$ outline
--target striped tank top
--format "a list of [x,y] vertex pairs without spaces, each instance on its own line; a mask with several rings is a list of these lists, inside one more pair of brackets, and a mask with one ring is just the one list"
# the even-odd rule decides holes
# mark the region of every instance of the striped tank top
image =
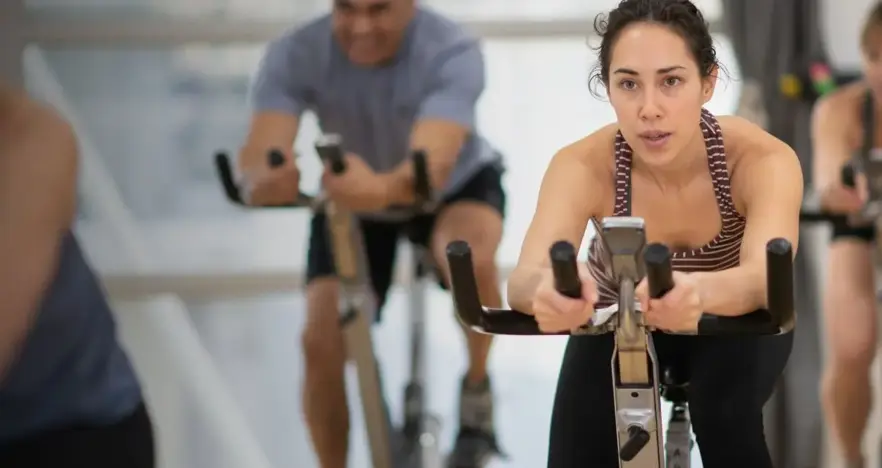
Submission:
[[[718,271],[738,266],[740,261],[740,251],[745,225],[745,218],[737,212],[730,192],[730,180],[726,162],[722,132],[717,120],[708,110],[702,110],[700,125],[705,141],[709,168],[712,179],[715,196],[722,220],[722,229],[710,242],[699,248],[674,252],[672,256],[672,266],[674,270],[687,272],[710,271]],[[613,216],[631,216],[631,180],[632,150],[625,140],[622,134],[618,131],[615,142],[615,200]],[[617,303],[618,285],[613,276],[604,244],[595,236],[592,240],[589,249],[589,270],[597,283],[599,296],[597,307],[606,307]],[[597,220],[592,218],[596,232],[600,232]]]

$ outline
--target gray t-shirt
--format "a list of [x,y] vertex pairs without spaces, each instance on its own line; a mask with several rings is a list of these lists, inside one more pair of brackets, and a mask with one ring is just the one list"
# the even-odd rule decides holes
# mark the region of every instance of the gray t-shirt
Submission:
[[426,118],[443,119],[459,123],[471,130],[446,187],[439,191],[442,196],[454,194],[478,172],[489,164],[500,163],[501,155],[478,133],[476,125],[476,104],[485,87],[483,54],[479,42],[456,23],[428,9],[420,7],[408,28],[402,46],[391,64],[381,67],[362,67],[350,62],[332,35],[330,14],[284,35],[268,45],[253,83],[251,101],[255,111],[280,111],[299,116],[306,111],[316,112],[322,132],[341,134],[345,149],[361,156],[375,171],[389,171],[408,157],[410,131],[417,120]]

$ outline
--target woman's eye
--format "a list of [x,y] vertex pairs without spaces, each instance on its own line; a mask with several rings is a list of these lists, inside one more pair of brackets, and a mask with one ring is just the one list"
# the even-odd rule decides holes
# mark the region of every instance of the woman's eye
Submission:
[[637,83],[632,80],[622,80],[620,83],[620,87],[623,89],[628,90],[632,90],[636,88],[636,84]]
[[664,84],[669,87],[672,87],[677,85],[680,84],[681,80],[679,77],[669,77],[664,80]]

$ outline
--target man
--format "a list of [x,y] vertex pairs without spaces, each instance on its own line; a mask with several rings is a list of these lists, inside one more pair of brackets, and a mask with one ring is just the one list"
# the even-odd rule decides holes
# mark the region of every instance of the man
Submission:
[[[411,203],[414,199],[410,149],[426,150],[431,186],[444,197],[436,216],[415,223],[416,238],[429,246],[446,280],[445,247],[458,238],[470,242],[483,304],[501,306],[495,258],[502,232],[505,197],[501,184],[502,158],[476,131],[476,104],[484,88],[484,63],[479,43],[454,22],[414,4],[414,0],[335,0],[332,13],[282,36],[267,47],[252,89],[254,113],[249,136],[240,155],[239,169],[251,188],[250,199],[254,205],[283,203],[296,197],[299,175],[291,152],[303,111],[315,111],[324,132],[341,134],[347,152],[347,170],[339,176],[326,171],[322,181],[325,191],[339,206],[360,213],[372,279],[381,304],[390,285],[397,238],[405,226],[384,222],[376,213],[389,206]],[[306,370],[303,407],[322,468],[346,467],[349,417],[344,384],[344,348],[336,309],[338,289],[329,243],[325,237],[326,216],[318,215],[312,220],[307,272],[307,323],[303,336]],[[496,450],[490,384],[485,367],[492,338],[467,332],[469,366],[460,390],[460,426],[451,463],[456,466],[476,466]],[[266,153],[271,147],[287,150],[286,164],[272,172],[267,166]]]
[[70,230],[75,217],[78,148],[71,127],[53,111],[27,98],[24,93],[7,87],[0,81],[0,276],[0,457],[0,466],[38,468],[63,466],[105,468],[153,468],[154,460],[152,426],[142,399],[141,388],[127,358],[116,339],[114,321],[101,289]]

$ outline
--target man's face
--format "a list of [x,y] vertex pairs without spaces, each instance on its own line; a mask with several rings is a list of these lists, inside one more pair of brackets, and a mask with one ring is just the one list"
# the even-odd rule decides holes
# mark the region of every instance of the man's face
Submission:
[[415,11],[414,0],[334,0],[333,13],[333,25],[334,35],[350,60],[355,64],[369,66],[376,65],[388,60],[395,56],[407,27]]

